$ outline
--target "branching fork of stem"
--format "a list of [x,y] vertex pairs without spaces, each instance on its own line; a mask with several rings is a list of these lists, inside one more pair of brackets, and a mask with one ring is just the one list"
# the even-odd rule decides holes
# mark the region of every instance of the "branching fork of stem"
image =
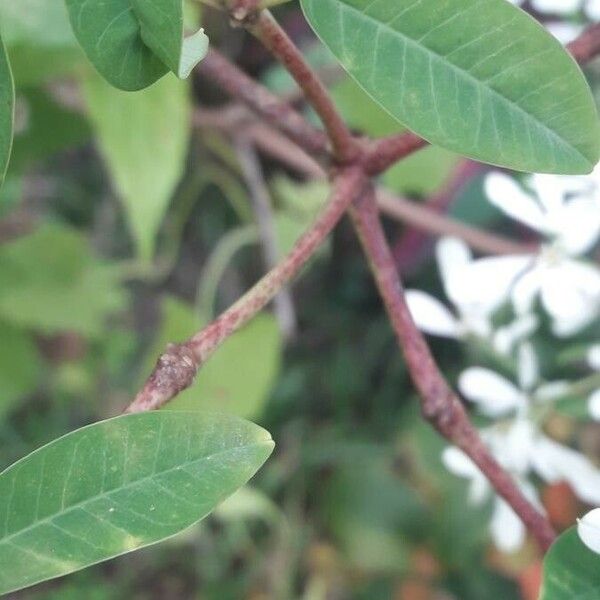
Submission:
[[[345,123],[319,78],[287,35],[267,10],[258,10],[259,2],[252,0],[232,0],[231,17],[257,37],[286,68],[296,81],[324,125],[325,133],[315,128],[290,106],[246,75],[213,49],[198,69],[236,99],[241,101],[288,136],[305,151],[317,158],[328,172],[333,185],[330,199],[320,215],[287,256],[231,307],[205,328],[184,343],[170,345],[159,359],[154,370],[140,392],[126,410],[136,412],[159,408],[192,383],[197,372],[224,340],[254,317],[300,271],[345,213],[349,211],[415,386],[419,393],[423,415],[447,440],[462,449],[479,467],[499,495],[504,498],[522,520],[543,551],[548,549],[555,537],[551,524],[525,497],[512,478],[493,457],[472,424],[462,404],[441,373],[424,338],[412,319],[405,300],[403,287],[382,227],[371,178],[383,172],[398,161],[426,145],[425,141],[410,132],[378,140],[365,140],[354,136]],[[568,47],[576,59],[584,63],[600,53],[600,26],[593,26]]]

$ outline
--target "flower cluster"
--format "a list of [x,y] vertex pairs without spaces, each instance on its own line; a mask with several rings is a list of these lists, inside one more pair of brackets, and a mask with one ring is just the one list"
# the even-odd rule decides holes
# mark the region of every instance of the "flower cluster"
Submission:
[[[545,344],[558,345],[560,351],[575,335],[579,345],[588,339],[600,317],[600,268],[589,258],[600,237],[600,168],[588,176],[580,177],[533,175],[521,182],[505,174],[493,171],[485,179],[485,192],[489,201],[539,243],[538,250],[527,255],[474,258],[464,242],[451,238],[441,239],[436,248],[436,256],[445,295],[451,304],[451,309],[431,295],[419,290],[407,290],[407,300],[415,322],[424,332],[485,347],[502,373],[483,366],[473,366],[463,371],[458,378],[459,391],[490,424],[481,429],[482,437],[499,463],[511,474],[525,495],[542,510],[533,480],[537,479],[547,483],[566,481],[580,500],[600,507],[600,470],[584,455],[547,435],[545,426],[559,403],[574,395],[587,396],[589,416],[600,421],[600,344],[588,345],[578,366],[587,369],[584,378],[577,381],[548,381],[543,379],[534,343],[535,336],[546,336]],[[525,531],[521,522],[504,500],[496,496],[479,469],[461,450],[450,446],[441,456],[447,469],[470,482],[469,500],[478,505],[492,498],[494,508],[490,529],[497,548],[507,552],[518,550],[525,538]]]

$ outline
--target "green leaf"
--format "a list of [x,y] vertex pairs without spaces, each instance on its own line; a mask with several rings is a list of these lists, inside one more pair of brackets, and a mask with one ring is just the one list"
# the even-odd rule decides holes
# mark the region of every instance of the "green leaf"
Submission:
[[352,78],[345,76],[343,80],[333,87],[331,94],[340,112],[348,124],[353,128],[375,137],[381,137],[402,131],[404,127],[367,94]]
[[[276,198],[281,207],[275,214],[275,228],[277,236],[277,245],[280,256],[285,256],[314,220],[327,199],[329,187],[326,181],[298,182],[280,174],[271,180],[271,187]],[[320,256],[327,252],[329,247],[328,241],[316,251],[315,257]]]
[[5,48],[2,40],[0,37],[0,186],[2,183],[6,173],[11,152],[13,133],[14,111],[14,87],[12,74]]
[[183,0],[107,0],[100,2],[85,0],[65,0],[74,32],[89,59],[101,75],[116,88],[132,91],[139,90],[151,85],[171,70],[179,77],[187,77],[192,69],[205,55],[208,48],[208,39],[201,30],[186,39],[184,35],[184,21]]
[[558,42],[527,14],[503,0],[378,0],[301,0],[304,11],[313,28],[346,69],[366,91],[397,119],[432,143],[478,160],[525,171],[580,174],[590,172],[600,156],[600,127],[590,91],[579,68]]
[[36,84],[69,72],[82,62],[83,55],[72,32],[64,3],[59,0],[21,0],[17,3],[12,0],[0,0],[0,24],[5,43],[9,54],[13,75],[17,86]]
[[172,76],[167,77],[146,90],[133,94],[117,90],[92,73],[85,79],[83,88],[90,118],[96,131],[98,144],[112,179],[116,191],[123,202],[139,255],[144,259],[150,259],[154,250],[155,238],[171,198],[184,171],[190,133],[190,121],[191,109],[188,85]]
[[84,0],[65,0],[73,30],[78,41],[90,61],[102,76],[115,87],[131,91],[142,89],[154,83],[168,72],[168,68],[142,40],[139,22],[129,0],[106,0],[101,2]]
[[272,452],[274,445],[268,432],[253,424],[233,417],[161,411],[120,417],[83,428],[50,443],[13,465],[0,475],[0,512],[3,531],[0,541],[0,594],[65,574],[168,538],[197,522],[251,478]]
[[[268,398],[280,369],[282,354],[282,340],[276,320],[271,314],[260,314],[240,331],[229,338],[201,369],[192,388],[185,391],[169,404],[169,410],[217,410],[248,418],[259,416]],[[149,372],[160,354],[169,342],[183,341],[200,328],[199,320],[194,314],[190,306],[174,298],[166,298],[163,304],[163,322],[159,335],[148,356],[147,372]]]
[[423,196],[426,197],[438,191],[451,175],[457,164],[459,159],[457,155],[437,146],[429,146],[419,152],[409,156],[395,165],[383,175],[383,180],[387,186],[397,193]]
[[600,597],[600,556],[586,547],[579,538],[576,528],[574,526],[559,537],[545,556],[542,586],[540,600],[595,600]]
[[143,40],[168,67],[175,74],[180,78],[184,79],[188,77],[192,70],[207,53],[209,40],[202,29],[187,38],[184,34],[184,13],[182,0],[130,0],[141,26],[141,35]]
[[0,419],[4,418],[6,414],[14,407],[18,400],[36,388],[41,369],[41,363],[34,339],[30,334],[5,322],[0,321]]
[[397,572],[406,569],[408,557],[408,536],[410,529],[424,520],[424,511],[416,495],[404,485],[386,461],[369,459],[360,453],[350,465],[339,465],[328,479],[322,504],[325,510],[326,523],[338,539],[351,564],[363,570],[381,572]]
[[114,267],[100,263],[92,254],[87,240],[76,231],[66,226],[57,224],[45,224],[30,235],[22,237],[13,242],[0,247],[0,318],[16,325],[51,333],[59,331],[75,331],[87,336],[98,336],[103,333],[107,316],[120,309],[124,302],[124,295],[119,286],[118,273]]
[[21,44],[36,45],[47,47],[54,46],[74,46],[76,42],[70,27],[66,9],[64,3],[56,0],[20,0],[16,2],[12,0],[0,0],[0,15],[2,31],[5,42],[9,46]]
[[39,88],[34,88],[21,91],[17,97],[17,101],[25,116],[21,128],[15,135],[9,173],[13,174],[21,172],[33,163],[47,158],[63,150],[86,143],[92,134],[88,123],[84,116],[67,109],[59,104],[45,91]]

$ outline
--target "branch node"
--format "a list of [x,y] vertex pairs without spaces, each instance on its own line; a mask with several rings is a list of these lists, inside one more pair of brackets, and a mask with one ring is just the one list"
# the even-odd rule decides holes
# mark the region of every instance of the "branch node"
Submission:
[[192,385],[199,368],[196,356],[189,346],[185,344],[174,344],[170,343],[167,347],[165,352],[161,355],[157,361],[156,366],[148,383],[159,392],[167,392],[177,394]]

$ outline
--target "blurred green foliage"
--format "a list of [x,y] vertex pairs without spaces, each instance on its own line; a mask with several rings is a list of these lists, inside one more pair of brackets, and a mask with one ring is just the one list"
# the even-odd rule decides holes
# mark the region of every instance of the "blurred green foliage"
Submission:
[[[267,599],[282,600],[455,598],[465,600],[520,599],[519,574],[534,561],[530,552],[504,562],[490,548],[487,529],[489,510],[469,507],[464,483],[446,472],[439,459],[445,443],[422,422],[406,371],[351,229],[343,222],[292,290],[299,328],[295,338],[284,340],[272,311],[267,311],[224,344],[200,372],[194,386],[172,404],[172,408],[215,409],[250,417],[270,430],[278,444],[276,452],[252,484],[222,506],[209,520],[164,544],[14,596],[39,600],[78,599]],[[230,140],[211,130],[195,136],[189,122],[193,104],[213,104],[216,90],[165,80],[146,92],[128,96],[103,88],[76,46],[60,2],[53,0],[0,0],[0,24],[16,73],[18,118],[14,158],[0,199],[0,220],[22,210],[32,220],[29,233],[0,242],[0,445],[4,465],[76,427],[119,413],[131,398],[167,343],[184,340],[256,281],[265,271],[260,246],[251,235],[227,259],[214,280],[207,281],[205,268],[225,236],[256,225]],[[279,253],[288,250],[326,200],[327,183],[305,181],[265,156],[262,161],[272,198]],[[390,172],[382,182],[396,192],[421,201],[444,185],[457,158],[433,147]],[[357,131],[387,135],[401,128],[339,71],[330,87],[345,116]],[[450,380],[471,357],[505,371],[508,366],[477,346],[434,341],[431,346]],[[498,213],[483,201],[480,180],[474,180],[452,206],[452,214],[471,223],[504,226]],[[408,284],[441,295],[440,282],[432,260],[415,271]],[[269,63],[259,73],[277,91],[291,91],[289,77]],[[255,53],[239,50],[239,38],[223,36],[221,43],[256,72]],[[546,378],[559,377],[565,367],[556,356],[547,356],[542,367]],[[327,68],[332,58],[314,44],[315,65]],[[198,289],[215,288],[214,306],[205,306]],[[566,438],[573,430],[571,415],[556,425]],[[392,241],[404,233],[400,224],[385,222]],[[587,331],[572,344],[574,348],[594,337]],[[281,11],[297,24],[296,6]],[[581,357],[567,360],[568,367],[581,368]],[[550,335],[544,323],[539,338]]]

